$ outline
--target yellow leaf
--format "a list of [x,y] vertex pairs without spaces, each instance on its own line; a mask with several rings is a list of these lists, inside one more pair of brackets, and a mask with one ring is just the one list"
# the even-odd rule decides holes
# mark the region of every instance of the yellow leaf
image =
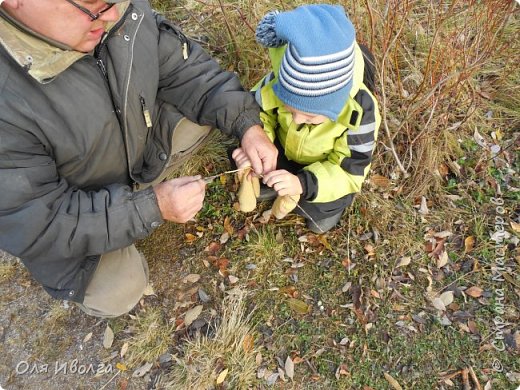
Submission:
[[197,236],[190,233],[186,233],[188,234],[185,234],[185,239],[187,243],[189,243],[194,242],[197,238]]
[[318,238],[319,241],[324,245],[326,249],[330,250],[331,252],[333,251],[331,245],[329,244],[325,235],[319,235]]
[[300,314],[307,314],[310,308],[306,303],[300,300],[294,298],[290,298],[289,297],[288,302],[289,307],[295,311]]
[[467,236],[464,241],[465,249],[465,253],[467,253],[473,250],[475,242],[475,238],[472,236]]
[[218,385],[223,383],[228,373],[228,369],[226,368],[219,374],[216,380],[216,384]]
[[400,384],[389,374],[385,372],[384,375],[385,378],[389,383],[395,390],[402,390],[402,388]]
[[219,178],[220,183],[224,186],[226,185],[227,181],[226,175],[221,175]]
[[243,344],[242,342],[244,352],[248,353],[252,351],[254,347],[254,337],[251,335],[246,335],[243,340]]
[[234,231],[234,229],[230,221],[230,217],[228,216],[226,216],[224,222],[224,228],[227,233],[228,231],[229,236],[232,236]]
[[117,363],[116,364],[116,368],[120,371],[125,371],[127,370],[127,366],[124,364],[119,362]]
[[516,233],[520,233],[520,223],[517,223],[513,221],[510,221],[511,226],[514,232]]

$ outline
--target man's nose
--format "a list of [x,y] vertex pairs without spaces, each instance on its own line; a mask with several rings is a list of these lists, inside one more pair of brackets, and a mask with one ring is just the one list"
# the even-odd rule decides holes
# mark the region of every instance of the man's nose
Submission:
[[120,17],[120,15],[117,4],[116,5],[112,7],[107,11],[101,14],[99,18],[99,20],[101,20],[107,22],[113,22],[117,21]]

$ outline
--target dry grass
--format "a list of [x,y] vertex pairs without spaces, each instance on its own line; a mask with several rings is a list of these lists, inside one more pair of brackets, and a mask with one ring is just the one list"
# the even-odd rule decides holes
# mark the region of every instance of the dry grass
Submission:
[[225,378],[228,388],[247,389],[253,382],[255,378],[256,366],[255,357],[257,350],[253,342],[253,332],[249,323],[250,315],[246,315],[245,308],[245,292],[236,289],[234,294],[230,295],[224,299],[221,310],[222,318],[213,337],[201,337],[194,340],[188,340],[184,347],[184,355],[176,358],[177,364],[172,367],[172,371],[168,376],[166,387],[172,389],[210,389],[215,388],[217,379],[224,370],[228,370]]
[[166,352],[171,344],[172,338],[174,331],[174,326],[165,320],[163,314],[159,308],[152,308],[148,310],[140,312],[132,323],[130,330],[134,335],[128,341],[128,352],[125,358],[126,363],[131,367],[135,367],[146,362],[152,362],[161,355]]

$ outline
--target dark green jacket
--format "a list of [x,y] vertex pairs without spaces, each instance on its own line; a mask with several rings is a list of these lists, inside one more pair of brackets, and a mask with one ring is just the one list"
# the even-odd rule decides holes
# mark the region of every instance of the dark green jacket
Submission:
[[[224,71],[196,44],[185,37],[174,25],[152,11],[147,1],[136,0],[119,4],[124,15],[112,28],[93,55],[63,50],[22,32],[0,17],[0,248],[20,257],[35,278],[54,297],[82,302],[87,284],[95,269],[101,254],[127,246],[150,234],[163,221],[151,186],[139,192],[132,189],[151,182],[162,172],[171,148],[171,132],[183,116],[202,125],[211,125],[240,138],[249,127],[259,123],[259,108],[250,93],[244,91],[235,75]],[[145,119],[144,110],[151,112],[151,123]]]

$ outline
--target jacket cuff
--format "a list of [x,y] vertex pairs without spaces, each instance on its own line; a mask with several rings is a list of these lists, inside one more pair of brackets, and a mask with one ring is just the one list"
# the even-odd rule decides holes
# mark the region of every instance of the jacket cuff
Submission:
[[303,190],[302,197],[306,200],[311,201],[315,199],[318,193],[318,182],[316,177],[313,173],[306,170],[301,170],[296,174],[299,179]]
[[158,203],[153,187],[148,187],[147,189],[140,191],[132,193],[132,199],[140,217],[145,227],[146,233],[150,232],[161,225],[164,222],[159,208]]
[[250,128],[256,125],[263,127],[263,123],[261,122],[259,114],[259,110],[251,110],[253,109],[242,112],[240,115],[235,121],[232,128],[233,134],[241,140],[246,131]]

